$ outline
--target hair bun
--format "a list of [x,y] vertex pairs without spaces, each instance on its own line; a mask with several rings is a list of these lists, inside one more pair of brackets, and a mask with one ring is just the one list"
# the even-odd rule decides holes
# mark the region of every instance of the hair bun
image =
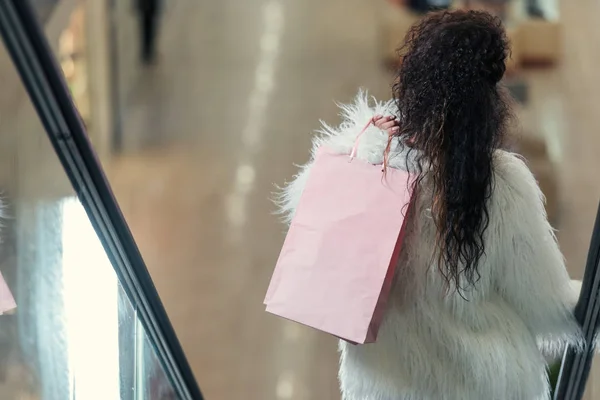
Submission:
[[477,53],[475,58],[479,63],[480,72],[483,78],[488,80],[494,84],[499,82],[503,77],[506,70],[506,60],[508,51],[507,46],[507,41],[503,31],[497,32],[489,31],[478,32],[476,33],[483,36],[481,45],[473,49]]
[[411,54],[411,61],[422,65],[434,63],[436,71],[432,76],[448,81],[455,80],[457,84],[466,84],[483,80],[495,84],[501,80],[506,70],[505,64],[509,51],[509,46],[505,31],[499,18],[483,11],[447,11],[430,14],[412,28],[407,37],[404,51]]

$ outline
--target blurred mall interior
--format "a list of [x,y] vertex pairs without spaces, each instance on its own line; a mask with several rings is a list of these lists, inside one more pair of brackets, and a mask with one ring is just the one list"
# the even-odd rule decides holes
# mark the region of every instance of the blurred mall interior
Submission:
[[[308,161],[311,133],[320,126],[319,119],[335,125],[339,120],[336,102],[350,102],[361,87],[380,100],[390,99],[393,66],[399,62],[394,51],[408,28],[421,15],[398,2],[382,0],[163,0],[160,8],[157,53],[150,64],[140,60],[140,16],[135,0],[34,0],[34,6],[100,160],[196,378],[206,399],[299,400],[340,399],[336,378],[338,359],[335,339],[264,313],[263,299],[286,229],[273,213],[272,192],[298,171],[296,165]],[[144,331],[128,301],[57,157],[5,47],[0,48],[0,184],[4,217],[0,229],[0,270],[16,298],[17,310],[0,318],[0,398],[8,400],[117,399],[174,399],[156,388],[152,376],[161,381],[151,349],[131,361],[152,366],[142,373],[128,371],[114,363],[125,330],[131,335]],[[510,147],[526,156],[546,195],[548,210],[573,279],[582,277],[600,192],[600,135],[600,94],[599,1],[520,0],[455,2],[451,7],[484,7],[503,16],[514,48],[505,84],[514,95],[518,120],[511,133]],[[599,370],[590,375],[586,399],[600,399]],[[148,389],[133,396],[132,382],[141,382]],[[134,348],[152,347],[143,339]]]

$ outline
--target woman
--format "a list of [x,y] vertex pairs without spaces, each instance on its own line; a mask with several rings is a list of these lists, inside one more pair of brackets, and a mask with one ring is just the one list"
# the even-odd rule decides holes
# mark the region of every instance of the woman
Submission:
[[[500,86],[509,49],[500,20],[482,11],[456,11],[431,14],[411,29],[407,37],[403,59],[393,91],[395,100],[370,107],[365,96],[361,95],[355,105],[343,107],[345,120],[338,129],[326,127],[314,148],[324,143],[341,153],[349,153],[360,129],[374,116],[375,125],[367,129],[360,142],[356,156],[377,165],[387,159],[387,168],[407,168],[418,176],[413,206],[407,217],[407,231],[390,299],[377,341],[370,345],[356,346],[341,342],[340,382],[344,400],[549,400],[545,356],[557,354],[566,343],[578,346],[583,342],[581,333],[572,313],[581,286],[570,280],[552,230],[546,218],[542,193],[529,170],[519,156],[500,150],[510,115],[509,105]],[[310,163],[282,193],[282,211],[292,217],[310,169]]]
[[150,64],[154,62],[156,58],[156,40],[160,15],[160,0],[137,0],[137,6],[139,15],[141,52],[142,61],[146,64]]

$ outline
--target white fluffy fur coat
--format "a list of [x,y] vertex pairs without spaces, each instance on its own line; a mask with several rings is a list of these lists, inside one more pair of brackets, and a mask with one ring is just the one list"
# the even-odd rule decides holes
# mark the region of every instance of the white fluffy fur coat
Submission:
[[[493,194],[489,203],[490,225],[486,232],[486,254],[479,266],[481,277],[475,288],[466,292],[467,301],[454,291],[447,292],[437,268],[431,264],[435,235],[435,227],[430,214],[431,197],[427,187],[423,187],[408,219],[408,229],[388,307],[376,343],[357,346],[340,342],[341,359],[339,377],[344,400],[549,400],[545,355],[559,351],[565,343],[581,345],[581,332],[571,313],[579,295],[580,284],[571,283],[552,229],[547,221],[542,193],[525,163],[516,155],[499,150],[495,153]],[[365,94],[360,94],[353,105],[342,106],[343,123],[336,129],[326,125],[314,142],[313,152],[324,143],[342,154],[350,153],[357,134],[374,114],[390,115],[392,103],[376,103],[371,106]],[[388,135],[372,125],[361,138],[357,156],[374,164],[382,163]],[[282,191],[281,211],[291,220],[301,196],[310,168],[311,162]],[[402,146],[397,141],[391,150],[390,167],[405,168],[406,159]]]

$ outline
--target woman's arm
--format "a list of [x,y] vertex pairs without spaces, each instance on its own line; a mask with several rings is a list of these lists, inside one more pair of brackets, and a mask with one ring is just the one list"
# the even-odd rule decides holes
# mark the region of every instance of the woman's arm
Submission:
[[497,243],[492,243],[497,291],[521,318],[538,340],[542,348],[551,353],[562,351],[564,344],[582,345],[581,331],[574,318],[573,313],[581,288],[581,282],[571,280],[566,269],[563,256],[558,246],[554,232],[547,220],[544,204],[544,198],[535,179],[523,161],[515,155],[498,151],[495,181],[490,218],[489,238]]

